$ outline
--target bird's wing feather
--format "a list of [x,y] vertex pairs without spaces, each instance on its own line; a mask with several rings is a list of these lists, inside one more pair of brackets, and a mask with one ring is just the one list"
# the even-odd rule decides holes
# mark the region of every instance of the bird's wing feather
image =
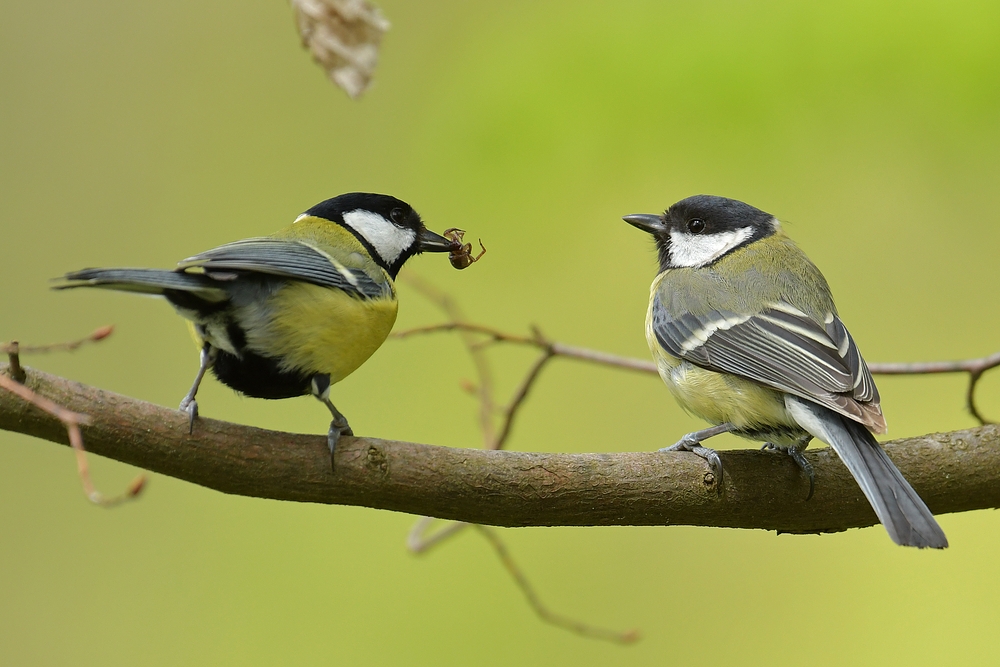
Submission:
[[653,308],[653,328],[658,341],[672,355],[709,370],[734,374],[819,403],[868,426],[877,432],[884,432],[886,425],[879,406],[879,395],[871,375],[852,338],[840,319],[832,312],[822,324],[788,303],[778,301],[756,315],[743,315],[723,310],[711,310],[702,315],[687,313],[674,317],[662,305],[657,295]]
[[178,264],[178,269],[202,268],[207,274],[224,280],[226,271],[251,272],[284,277],[344,291],[354,296],[367,299],[382,298],[391,293],[391,286],[384,277],[373,277],[362,269],[350,267],[318,248],[303,242],[268,238],[252,238],[223,245],[185,260]]

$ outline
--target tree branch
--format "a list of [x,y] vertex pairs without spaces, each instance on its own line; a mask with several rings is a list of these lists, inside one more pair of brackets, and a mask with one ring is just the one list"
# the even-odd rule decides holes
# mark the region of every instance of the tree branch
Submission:
[[[366,438],[343,438],[338,447],[335,472],[331,472],[325,436],[280,433],[203,418],[197,422],[194,436],[188,435],[185,414],[26,368],[26,386],[74,412],[88,413],[94,421],[83,429],[90,452],[225,492],[272,499],[363,506],[499,526],[608,525],[693,525],[768,529],[783,532],[824,532],[876,524],[876,518],[853,479],[829,448],[807,452],[817,478],[816,495],[806,503],[808,482],[789,458],[777,453],[748,450],[720,452],[727,470],[724,493],[720,496],[705,481],[708,468],[698,457],[685,453],[547,454],[452,448]],[[885,449],[936,514],[1000,507],[1000,428],[992,426],[888,442]],[[67,436],[61,421],[10,393],[0,390],[0,428],[65,444]]]

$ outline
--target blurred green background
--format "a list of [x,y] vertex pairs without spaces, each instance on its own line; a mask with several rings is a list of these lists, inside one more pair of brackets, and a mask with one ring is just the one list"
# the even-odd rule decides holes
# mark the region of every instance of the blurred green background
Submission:
[[[117,293],[50,293],[47,279],[84,266],[163,266],[223,242],[273,231],[319,200],[350,190],[388,192],[413,203],[434,230],[461,225],[490,248],[483,263],[458,274],[439,255],[416,258],[410,270],[454,294],[472,319],[517,332],[534,322],[556,340],[646,358],[642,324],[655,260],[649,238],[619,221],[624,213],[655,212],[692,193],[725,194],[771,211],[825,272],[852,332],[871,362],[977,357],[1000,349],[997,250],[1000,245],[1000,4],[989,2],[834,3],[758,2],[382,2],[391,22],[374,88],[357,104],[329,84],[298,43],[288,5],[280,0],[0,2],[0,6],[0,338],[35,343],[69,340],[110,322],[118,327],[112,339],[73,354],[25,358],[27,365],[174,407],[192,380],[198,359],[183,323],[164,303]],[[932,553],[894,547],[880,527],[818,537],[683,527],[506,530],[502,534],[543,597],[555,610],[598,624],[643,630],[645,640],[626,648],[574,636],[538,622],[484,540],[469,532],[421,558],[407,554],[403,541],[414,517],[365,509],[301,505],[232,497],[155,475],[140,502],[108,512],[86,504],[67,448],[0,432],[0,661],[3,665],[544,664],[997,664],[1000,520],[992,511],[943,516],[952,548]],[[652,450],[701,425],[680,412],[658,379],[556,360],[524,409],[510,448],[567,452]],[[389,342],[333,395],[361,434],[456,446],[479,446],[475,402],[458,388],[473,373],[455,336]],[[960,376],[878,379],[892,437],[969,427]],[[324,433],[329,416],[310,398],[272,403],[241,398],[212,380],[200,394],[203,415],[271,428]],[[440,320],[435,308],[404,284],[397,329]],[[526,351],[500,350],[493,356],[502,392],[511,391],[531,357]],[[123,487],[136,471],[93,456],[95,480],[107,493]],[[1000,416],[1000,373],[983,381],[980,402],[987,415]]]

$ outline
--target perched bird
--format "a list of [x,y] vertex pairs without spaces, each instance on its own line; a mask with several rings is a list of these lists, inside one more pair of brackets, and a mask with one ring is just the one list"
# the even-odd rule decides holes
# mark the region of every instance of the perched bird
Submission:
[[419,215],[406,203],[388,195],[350,192],[319,203],[271,236],[232,242],[183,260],[176,269],[86,269],[65,275],[56,288],[95,287],[163,296],[192,326],[201,349],[199,370],[192,387],[179,406],[193,424],[198,412],[195,395],[209,367],[222,383],[247,396],[277,400],[311,393],[328,407],[333,417],[328,436],[331,458],[340,435],[354,435],[347,421],[329,399],[330,386],[352,373],[380,347],[389,334],[397,315],[396,274],[409,257],[422,252],[451,252],[456,243],[426,229]]
[[699,443],[725,431],[789,453],[810,478],[810,497],[813,483],[811,466],[801,453],[813,436],[831,445],[855,478],[892,540],[906,546],[944,548],[949,543],[928,508],[872,436],[886,431],[878,391],[855,342],[840,319],[829,288],[821,272],[783,232],[777,218],[741,201],[700,194],[676,203],[661,215],[641,214],[624,216],[625,221],[655,237],[661,271],[653,281],[646,321],[646,336],[662,379],[685,410],[715,425],[687,435],[667,450],[689,450],[708,460],[716,469],[721,489],[721,462],[717,454]]

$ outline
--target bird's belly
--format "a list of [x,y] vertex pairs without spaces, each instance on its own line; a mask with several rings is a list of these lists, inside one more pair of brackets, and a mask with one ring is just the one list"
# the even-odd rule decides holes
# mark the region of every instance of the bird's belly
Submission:
[[338,382],[362,365],[385,341],[394,323],[397,312],[397,302],[393,299],[358,299],[336,289],[328,289],[302,283],[290,283],[269,300],[267,317],[241,322],[246,333],[247,348],[259,354],[277,359],[281,369],[309,374],[322,373],[329,375],[331,383]]
[[735,434],[755,440],[771,442],[779,446],[801,445],[805,432],[787,411],[782,393],[758,383],[737,376],[710,371],[653,350],[660,376],[683,409],[713,424],[732,423],[736,428]]

